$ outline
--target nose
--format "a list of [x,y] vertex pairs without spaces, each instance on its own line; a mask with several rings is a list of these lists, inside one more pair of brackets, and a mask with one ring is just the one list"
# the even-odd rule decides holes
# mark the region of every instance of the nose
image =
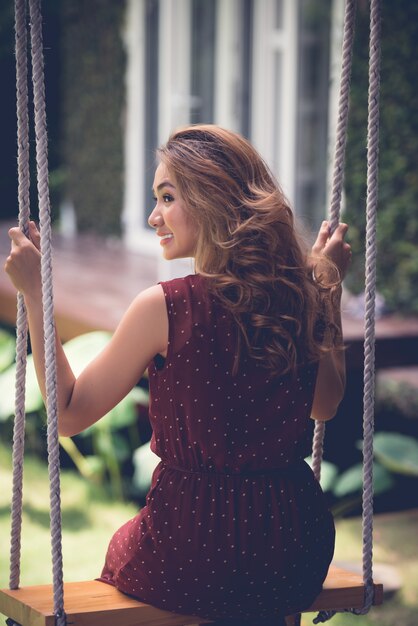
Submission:
[[163,221],[162,215],[158,213],[156,208],[155,208],[150,215],[148,219],[148,224],[153,228],[157,228],[162,225]]

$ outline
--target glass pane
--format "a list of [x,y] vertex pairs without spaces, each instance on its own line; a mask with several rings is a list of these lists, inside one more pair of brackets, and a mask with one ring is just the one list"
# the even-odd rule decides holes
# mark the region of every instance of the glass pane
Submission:
[[315,229],[326,213],[327,137],[328,122],[329,60],[330,1],[318,0],[300,0],[298,47],[299,64],[298,69],[297,149],[296,172],[296,199],[295,204],[299,213],[309,218],[310,222]]
[[251,115],[251,79],[252,71],[251,67],[252,57],[251,53],[252,49],[252,31],[253,9],[253,0],[242,0],[242,9],[243,13],[242,30],[242,70],[241,74],[242,78],[240,99],[241,113],[241,131],[244,136],[250,137],[251,133],[250,123]]
[[216,10],[216,0],[192,0],[192,52],[191,87],[192,91],[191,118],[191,123],[213,123],[214,95],[214,45]]
[[159,18],[159,4],[158,0],[146,0],[145,50],[145,161],[146,165],[145,178],[145,192],[144,205],[145,209],[143,213],[144,226],[150,228],[148,224],[148,216],[153,207],[152,192],[155,164],[155,151],[158,146],[158,63],[159,28],[158,26]]
[[274,113],[273,117],[274,121],[273,137],[274,139],[273,162],[272,166],[274,171],[280,180],[281,161],[280,163],[280,125],[282,110],[282,103],[283,59],[283,54],[279,51],[274,52],[274,101],[273,105],[274,107]]
[[275,18],[274,22],[275,26],[275,29],[280,30],[284,29],[283,28],[283,0],[276,0],[275,3]]

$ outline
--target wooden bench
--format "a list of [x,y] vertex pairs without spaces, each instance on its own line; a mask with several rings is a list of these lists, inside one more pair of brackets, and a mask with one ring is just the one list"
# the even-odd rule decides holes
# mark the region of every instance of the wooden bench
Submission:
[[[72,626],[186,626],[211,623],[207,620],[191,616],[184,616],[161,610],[140,602],[119,592],[112,586],[96,581],[88,581],[77,583],[66,583],[64,587],[65,608],[68,624]],[[53,613],[52,585],[25,587],[17,590],[0,590],[0,612],[10,617],[22,626],[55,626],[55,619]],[[364,599],[364,587],[361,575],[337,567],[331,566],[322,591],[307,612],[331,609],[362,608]],[[374,604],[381,604],[383,599],[383,585],[374,584]]]
[[[110,242],[100,237],[80,234],[76,238],[66,239],[58,235],[54,235],[54,254],[53,263],[55,308],[58,330],[62,340],[66,341],[82,333],[94,330],[105,330],[114,331],[124,312],[137,294],[158,281],[158,265],[155,258],[130,251],[119,241]],[[376,368],[418,365],[418,317],[404,318],[395,314],[376,320]],[[346,354],[348,368],[361,368],[363,361],[363,320],[351,317],[343,312],[343,322],[344,336],[348,346]],[[16,318],[16,292],[4,271],[0,271],[0,322],[14,326]],[[0,257],[5,261],[10,249],[10,242],[7,232],[11,224],[0,223]]]

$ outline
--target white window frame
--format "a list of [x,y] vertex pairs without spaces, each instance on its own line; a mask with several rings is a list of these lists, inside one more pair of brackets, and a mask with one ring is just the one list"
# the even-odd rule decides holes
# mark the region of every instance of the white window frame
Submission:
[[[127,56],[126,82],[125,150],[124,186],[125,190],[122,219],[125,245],[130,249],[156,258],[158,262],[158,275],[160,280],[168,279],[172,276],[192,271],[191,260],[181,260],[169,263],[162,258],[160,246],[155,234],[144,227],[144,201],[146,197],[145,182],[145,96],[145,16],[146,5],[145,0],[127,0],[126,18],[124,39]],[[159,143],[166,141],[170,133],[174,128],[188,123],[190,116],[190,77],[191,9],[190,0],[159,0],[159,80],[158,131]]]
[[218,0],[216,8],[215,51],[215,81],[214,120],[216,124],[237,132],[241,131],[239,114],[242,74],[242,39],[243,17],[241,0]]
[[[127,7],[124,38],[127,59],[126,80],[125,146],[124,197],[122,218],[125,244],[128,248],[161,258],[161,251],[154,235],[144,227],[142,207],[146,196],[145,183],[145,98],[145,20],[146,0],[127,0]],[[159,74],[158,131],[159,143],[163,143],[173,129],[190,122],[193,99],[191,95],[191,29],[192,9],[191,0],[159,0]],[[242,17],[240,0],[217,0],[217,15],[215,49],[215,88],[214,118],[215,122],[233,130],[240,131],[239,100],[242,76],[241,54],[243,45],[241,39]]]
[[[294,203],[295,189],[296,104],[298,85],[298,22],[299,2],[295,0],[283,0],[283,29],[277,30],[274,23],[275,0],[254,1],[252,100],[251,123],[251,140],[274,172],[290,201]],[[274,70],[274,56],[277,51],[282,55],[282,85],[280,102],[275,102],[274,87],[275,83]]]

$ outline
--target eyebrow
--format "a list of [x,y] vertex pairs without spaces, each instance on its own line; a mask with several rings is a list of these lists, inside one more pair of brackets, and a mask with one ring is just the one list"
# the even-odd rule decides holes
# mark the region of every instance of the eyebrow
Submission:
[[[157,191],[159,191],[164,187],[169,187],[173,189],[175,189],[175,186],[171,183],[168,181],[162,181],[157,187]],[[153,191],[154,191],[153,187],[152,190]]]

